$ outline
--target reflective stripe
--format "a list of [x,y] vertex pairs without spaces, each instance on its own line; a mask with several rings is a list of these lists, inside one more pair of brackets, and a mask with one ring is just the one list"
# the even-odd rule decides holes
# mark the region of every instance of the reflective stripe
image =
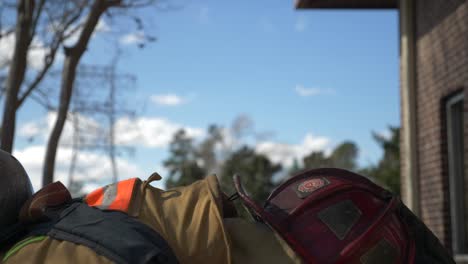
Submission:
[[114,210],[118,210],[124,208],[126,212],[127,211],[133,194],[133,191],[136,180],[136,178],[128,180],[117,183],[117,188],[115,188],[119,191],[116,193],[117,196],[112,203],[108,207],[108,209]]
[[85,199],[86,203],[90,206],[97,207],[101,209],[116,210],[125,212],[129,212],[128,211],[133,194],[134,188],[136,183],[138,179],[136,178],[126,180],[115,183],[96,190],[87,195]]
[[110,184],[112,185],[105,186],[103,192],[103,197],[102,201],[98,207],[101,209],[106,209],[113,203],[117,196],[118,186],[118,184]]
[[101,204],[103,199],[103,194],[104,188],[99,188],[92,192],[87,195],[85,199],[86,203],[91,206],[97,206]]
[[47,237],[45,236],[38,236],[34,237],[30,237],[23,240],[14,245],[13,248],[8,251],[4,257],[2,261],[3,262],[4,262],[11,256],[26,246],[32,243],[44,240]]

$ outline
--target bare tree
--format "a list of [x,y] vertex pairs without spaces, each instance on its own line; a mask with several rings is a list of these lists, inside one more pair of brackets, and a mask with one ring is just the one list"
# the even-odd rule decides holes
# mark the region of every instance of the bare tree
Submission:
[[74,46],[65,48],[65,58],[62,73],[62,79],[60,89],[59,105],[57,114],[57,118],[52,131],[49,137],[43,168],[43,185],[53,182],[56,154],[59,141],[67,116],[73,89],[73,84],[75,80],[76,69],[81,58],[85,51],[93,32],[96,27],[100,17],[105,11],[109,7],[107,1],[96,0],[91,8],[88,16],[80,34],[78,40]]
[[[131,0],[127,1],[121,0],[95,0],[90,8],[76,43],[70,47],[65,47],[65,58],[62,73],[60,91],[59,104],[56,121],[48,140],[45,158],[43,168],[43,184],[47,184],[53,181],[56,155],[59,141],[66,119],[73,91],[74,83],[78,64],[88,45],[91,37],[96,27],[101,16],[107,11],[113,8],[116,8],[121,10],[144,7],[155,3],[155,1],[149,0],[143,1]],[[154,40],[150,38],[149,41]],[[137,19],[136,21],[141,21]]]
[[32,40],[31,30],[33,26],[34,9],[35,5],[33,0],[22,0],[18,6],[17,25],[15,34],[16,38],[15,47],[13,55],[13,59],[10,66],[6,84],[6,95],[2,125],[2,129],[1,148],[10,153],[12,150],[16,118],[16,112],[17,96],[21,85],[23,81],[26,68],[28,48]]
[[[13,55],[9,67],[4,89],[5,95],[5,100],[2,123],[2,131],[0,143],[0,147],[6,151],[11,152],[13,147],[16,119],[16,113],[19,108],[29,96],[37,87],[51,67],[54,61],[58,50],[61,44],[79,28],[76,23],[82,12],[87,1],[85,0],[66,1],[26,0],[19,0],[17,6],[17,17],[16,24],[14,28],[15,40]],[[32,49],[33,39],[37,36],[38,32],[48,35],[42,38],[47,41],[47,50],[42,67],[38,69],[30,84],[24,85],[25,76],[27,71],[27,62],[28,52]],[[14,6],[14,4],[3,3],[1,5]],[[24,92],[20,93],[22,86],[25,86]],[[8,30],[5,34],[9,34],[13,30]]]
[[[11,59],[6,64],[2,62],[2,67],[8,66],[8,71],[5,82],[0,85],[0,98],[4,100],[3,118],[1,122],[0,147],[5,150],[11,152],[13,148],[17,111],[29,97],[47,109],[57,111],[57,118],[48,140],[43,169],[43,183],[52,182],[54,172],[55,160],[58,144],[69,110],[77,68],[88,46],[101,18],[105,15],[109,21],[122,18],[130,18],[137,26],[137,30],[143,32],[143,22],[138,13],[131,13],[135,10],[151,6],[168,10],[172,9],[170,5],[164,5],[166,0],[76,0],[60,1],[38,0],[5,0],[0,2],[0,39],[10,34],[14,36],[14,46]],[[58,54],[63,51],[64,55],[58,99],[58,106],[54,105],[49,92],[40,89],[53,66]],[[38,48],[43,49],[45,53],[44,60],[40,67],[29,67],[28,56],[30,52]],[[144,42],[151,42],[156,39],[145,32],[139,47],[144,47]],[[109,154],[115,164],[116,149],[109,148]],[[70,45],[70,39],[77,39],[74,44]],[[115,122],[115,118],[111,116],[109,122]],[[3,23],[5,19],[9,20],[8,26]],[[6,16],[5,10],[11,11]],[[9,19],[16,16],[16,21]],[[118,177],[115,169],[114,176]],[[110,136],[114,138],[113,131]]]

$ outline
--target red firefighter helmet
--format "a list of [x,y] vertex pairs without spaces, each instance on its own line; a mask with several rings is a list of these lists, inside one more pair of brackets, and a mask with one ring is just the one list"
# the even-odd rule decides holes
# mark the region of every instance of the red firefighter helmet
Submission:
[[[250,210],[254,218],[265,223],[275,230],[303,259],[307,263],[321,264],[330,263],[358,263],[362,264],[381,263],[403,264],[412,263],[452,263],[451,258],[446,252],[435,237],[401,202],[398,198],[388,191],[371,182],[367,178],[345,170],[338,169],[322,168],[303,172],[289,179],[272,192],[265,203],[264,207],[260,206],[245,193],[238,176],[234,177],[236,189],[245,206]],[[431,247],[443,252],[432,258],[425,255],[420,251]],[[431,245],[416,249],[416,242],[418,240],[431,240]],[[419,252],[421,256],[416,257]]]

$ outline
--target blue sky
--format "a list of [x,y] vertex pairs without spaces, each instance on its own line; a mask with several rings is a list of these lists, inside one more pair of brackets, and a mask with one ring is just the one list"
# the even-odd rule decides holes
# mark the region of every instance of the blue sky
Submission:
[[[247,1],[200,1],[178,1],[179,9],[168,11],[146,10],[140,14],[152,25],[145,30],[158,37],[157,42],[148,45],[143,49],[138,49],[134,42],[139,39],[130,25],[124,25],[129,31],[117,37],[122,46],[123,54],[118,66],[120,71],[134,74],[137,78],[137,88],[128,101],[136,104],[145,120],[163,119],[172,124],[203,130],[212,123],[228,126],[237,115],[246,114],[254,121],[256,131],[272,132],[267,142],[299,147],[308,135],[320,139],[326,139],[328,143],[320,145],[329,148],[345,140],[351,140],[357,143],[361,151],[359,161],[362,166],[377,161],[382,153],[371,137],[371,131],[383,133],[389,125],[399,125],[398,24],[397,11],[368,11],[294,10],[292,1],[277,0]],[[128,163],[136,167],[135,171],[149,175],[152,170],[162,170],[161,162],[167,155],[167,144],[146,144],[142,142],[136,148],[136,154],[131,157],[121,157]],[[83,60],[88,63],[107,63],[112,55],[109,38],[103,34],[94,38],[89,50]],[[20,111],[19,127],[36,122],[47,113],[32,103]],[[19,137],[16,142],[17,151],[26,158],[26,149],[43,145],[45,140],[26,141],[24,137]],[[167,99],[172,96],[172,105],[158,103],[157,98]],[[121,177],[144,177],[148,175],[127,175]],[[108,24],[110,30],[122,25]]]

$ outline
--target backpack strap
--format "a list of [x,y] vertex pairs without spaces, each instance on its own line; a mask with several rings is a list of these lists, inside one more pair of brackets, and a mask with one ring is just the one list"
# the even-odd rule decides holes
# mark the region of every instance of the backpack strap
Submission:
[[66,241],[85,246],[116,263],[120,264],[135,263],[165,263],[169,264],[178,263],[177,259],[165,239],[150,227],[125,213],[130,203],[134,188],[138,188],[140,181],[137,179],[131,179],[116,184],[117,193],[114,198],[112,193],[108,193],[108,198],[104,199],[107,191],[103,190],[104,195],[101,204],[110,203],[104,208],[112,210],[102,210],[84,203],[82,199],[72,199],[64,186],[60,183],[56,183],[46,186],[25,203],[19,216],[20,222],[0,234],[0,241],[3,246],[5,242],[15,243],[21,239],[34,236],[47,236],[59,240]]
[[68,206],[59,214],[60,218],[51,228],[47,233],[48,236],[55,239],[67,241],[87,246],[96,252],[108,258],[116,263],[166,263],[170,264],[178,262],[167,242],[155,231],[146,225],[122,212],[116,211],[103,211],[80,202],[75,202]]
[[132,217],[120,211],[104,211],[97,208],[93,208],[82,202],[75,200],[59,208],[49,208],[44,214],[48,217],[48,221],[42,221],[38,223],[32,223],[25,227],[28,232],[22,237],[43,236],[47,236],[57,240],[66,241],[85,246],[99,254],[118,264],[140,263],[163,264],[174,264],[178,263],[177,259],[165,239],[152,229],[143,223]]

